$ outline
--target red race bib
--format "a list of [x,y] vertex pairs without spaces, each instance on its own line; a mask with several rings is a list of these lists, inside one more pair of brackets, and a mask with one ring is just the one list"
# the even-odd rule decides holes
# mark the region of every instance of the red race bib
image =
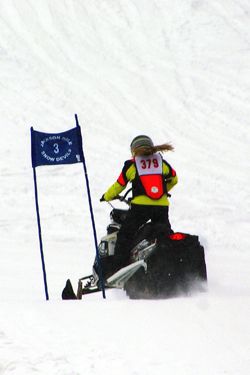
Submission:
[[153,199],[159,199],[164,193],[163,188],[162,165],[162,158],[160,154],[155,154],[147,156],[136,156],[135,159],[136,166],[140,179],[145,190],[147,196]]

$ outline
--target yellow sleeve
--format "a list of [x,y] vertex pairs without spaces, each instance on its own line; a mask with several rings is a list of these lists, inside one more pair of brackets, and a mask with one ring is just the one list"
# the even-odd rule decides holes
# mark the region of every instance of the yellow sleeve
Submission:
[[163,161],[163,172],[167,177],[167,192],[171,190],[178,182],[178,178],[175,171],[174,171],[170,165]]
[[178,178],[176,174],[175,176],[170,178],[167,182],[167,191],[170,191],[178,182]]
[[126,187],[126,185],[124,186],[121,185],[116,181],[106,192],[104,195],[104,197],[105,201],[109,201],[113,199],[123,191]]

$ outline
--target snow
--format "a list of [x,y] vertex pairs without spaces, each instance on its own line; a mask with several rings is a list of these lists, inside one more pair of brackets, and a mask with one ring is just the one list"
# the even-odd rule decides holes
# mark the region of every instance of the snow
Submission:
[[[142,375],[167,373],[177,375],[248,375],[250,366],[250,260],[249,247],[250,219],[249,156],[250,80],[250,4],[248,0],[188,0],[184,1],[114,0],[88,1],[0,0],[0,9],[1,178],[0,225],[1,235],[0,290],[1,298],[0,321],[0,374],[28,375],[32,374],[67,375],[98,374]],[[41,221],[50,300],[45,301],[38,240],[30,150],[30,127],[45,132],[62,132],[75,126],[74,113],[78,114],[82,131],[98,237],[104,235],[111,208],[98,200],[118,176],[124,160],[129,157],[129,145],[133,137],[141,133],[150,135],[155,143],[172,142],[176,152],[167,154],[167,159],[178,172],[179,183],[172,192],[170,216],[174,230],[198,234],[205,248],[209,282],[207,292],[167,300],[145,301],[131,301],[120,290],[108,291],[106,301],[101,295],[87,296],[81,301],[61,301],[61,292],[68,276],[76,289],[78,278],[90,273],[94,256],[93,238],[82,165],[37,168]]]

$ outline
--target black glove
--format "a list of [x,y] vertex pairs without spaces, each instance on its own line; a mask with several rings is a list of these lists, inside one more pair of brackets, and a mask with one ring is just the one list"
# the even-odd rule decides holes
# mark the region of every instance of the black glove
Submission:
[[105,201],[104,195],[104,193],[100,199],[100,203],[101,202]]

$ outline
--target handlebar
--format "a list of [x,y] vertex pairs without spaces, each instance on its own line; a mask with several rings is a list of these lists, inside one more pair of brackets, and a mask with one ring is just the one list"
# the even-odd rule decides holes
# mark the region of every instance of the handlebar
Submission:
[[119,195],[116,197],[112,199],[114,200],[118,200],[127,204],[127,205],[131,205],[130,204],[131,199],[125,199],[126,195],[123,196]]
[[113,199],[116,199],[121,200],[119,201],[126,203],[129,207],[130,205],[130,203],[132,198],[130,198],[126,199],[127,195],[132,191],[132,188],[128,189],[126,193],[123,196],[119,195]]

